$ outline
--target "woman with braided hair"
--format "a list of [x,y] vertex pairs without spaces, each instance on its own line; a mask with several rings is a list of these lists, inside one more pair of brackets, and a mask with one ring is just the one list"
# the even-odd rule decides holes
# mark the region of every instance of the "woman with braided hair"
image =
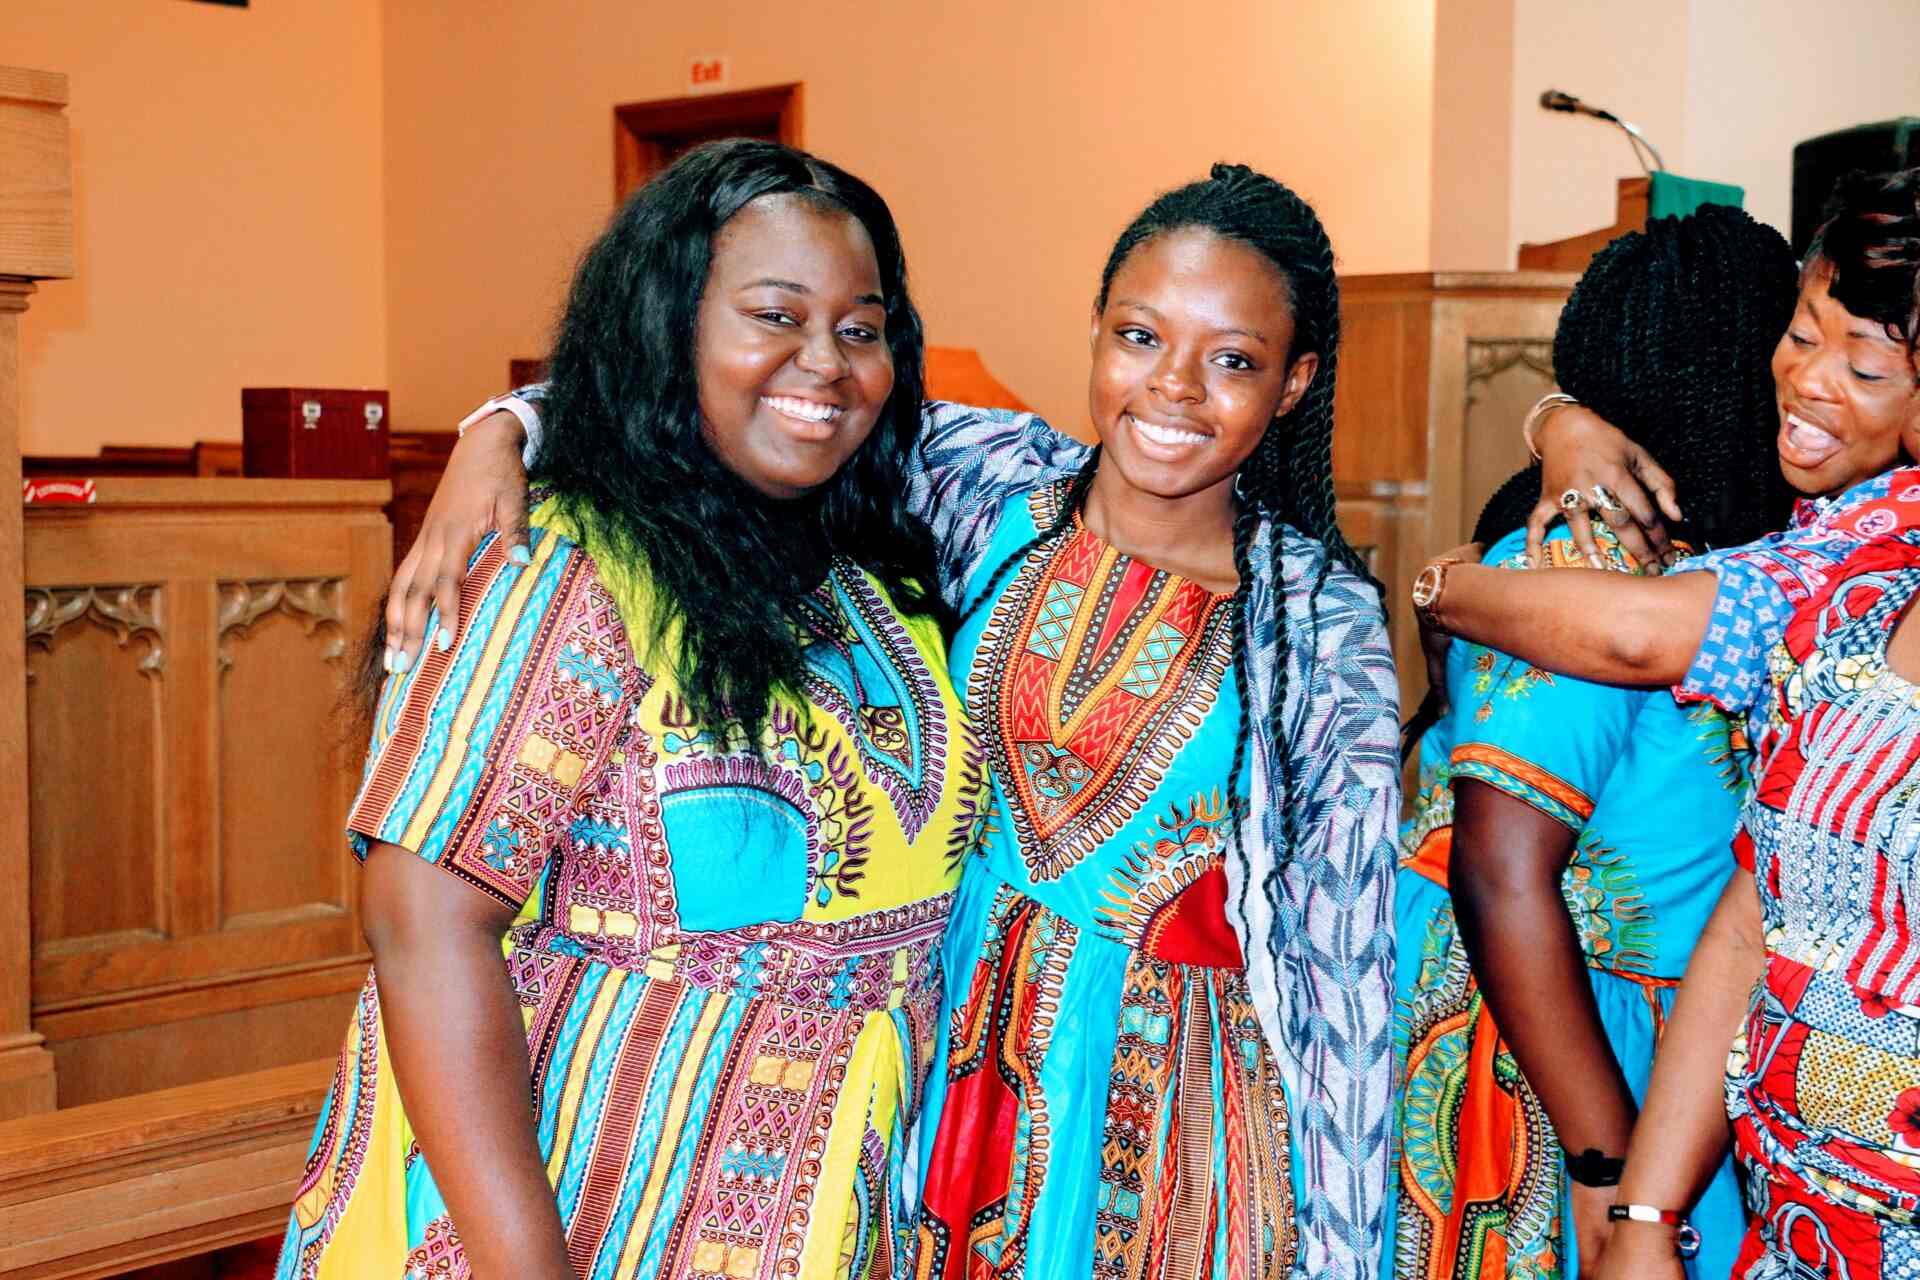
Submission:
[[[1726,842],[1747,785],[1744,734],[1712,706],[1679,707],[1668,695],[1552,676],[1489,645],[1456,644],[1448,656],[1445,715],[1419,738],[1420,779],[1405,829],[1396,908],[1403,1082],[1396,1098],[1395,1232],[1385,1276],[1410,1279],[1589,1276],[1598,1265],[1614,1191],[1662,1022],[1711,907],[1734,870]],[[1782,236],[1733,208],[1711,206],[1616,240],[1595,258],[1562,311],[1553,356],[1561,387],[1626,432],[1685,485],[1694,517],[1685,539],[1714,547],[1744,543],[1785,521],[1793,498],[1776,465],[1770,354],[1795,305],[1795,262]],[[1494,494],[1474,529],[1488,565],[1524,565],[1524,522],[1539,490],[1539,467],[1519,471]],[[1694,1274],[1724,1277],[1743,1225],[1732,1167],[1724,1162],[1694,1214],[1707,1247]],[[1545,541],[1547,569],[1585,565],[1564,525]],[[1615,572],[1635,573],[1638,564],[1604,528],[1600,544]]]
[[[946,1013],[925,1096],[917,1272],[926,1277],[1324,1276],[1360,1280],[1376,1270],[1384,1214],[1390,1072],[1392,834],[1397,816],[1396,687],[1377,588],[1336,527],[1330,461],[1339,315],[1332,249],[1313,209],[1282,184],[1242,166],[1218,165],[1209,177],[1156,198],[1113,246],[1092,312],[1090,406],[1099,447],[1080,447],[1033,416],[930,404],[909,499],[937,536],[945,597],[964,617],[952,643],[953,669],[988,750],[995,805],[963,877],[946,942]],[[538,397],[524,391],[462,445],[408,569],[410,581],[458,580],[465,526],[510,522],[522,500],[510,457]],[[396,585],[392,633],[417,645],[427,602]]]
[[[1603,1280],[1679,1280],[1684,1249],[1701,1242],[1685,1215],[1726,1151],[1729,1121],[1751,1219],[1732,1271],[1737,1280],[1813,1277],[1877,1280],[1920,1273],[1920,818],[1920,634],[1911,604],[1920,596],[1920,468],[1892,465],[1920,447],[1920,170],[1846,178],[1801,270],[1799,300],[1773,354],[1777,455],[1786,477],[1805,494],[1784,531],[1691,558],[1676,572],[1649,579],[1581,571],[1516,576],[1469,564],[1435,564],[1423,573],[1416,600],[1429,623],[1477,641],[1493,640],[1541,668],[1625,685],[1672,685],[1676,698],[1745,718],[1754,747],[1754,780],[1732,847],[1737,866],[1694,948],[1660,1047],[1610,1217],[1616,1225],[1599,1270]],[[1565,475],[1550,440],[1545,472]]]

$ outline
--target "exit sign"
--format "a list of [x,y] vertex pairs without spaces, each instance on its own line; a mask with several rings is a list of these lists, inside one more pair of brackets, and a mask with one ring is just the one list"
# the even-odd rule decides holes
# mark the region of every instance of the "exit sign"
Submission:
[[697,55],[692,57],[689,64],[688,87],[695,92],[716,90],[725,88],[729,81],[729,60],[723,55]]

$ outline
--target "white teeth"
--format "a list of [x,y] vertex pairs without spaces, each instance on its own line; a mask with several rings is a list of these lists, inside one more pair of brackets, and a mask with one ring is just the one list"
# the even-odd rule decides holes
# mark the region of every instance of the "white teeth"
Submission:
[[1204,443],[1210,438],[1204,434],[1184,431],[1178,429],[1145,422],[1130,414],[1129,418],[1140,435],[1152,443],[1170,447],[1189,444]]
[[1838,443],[1837,437],[1824,429],[1792,413],[1788,413],[1787,420],[1789,439],[1796,447],[1810,451],[1817,451],[1832,447]]
[[760,399],[771,408],[785,415],[813,422],[823,422],[830,421],[841,413],[840,407],[791,396],[764,396]]

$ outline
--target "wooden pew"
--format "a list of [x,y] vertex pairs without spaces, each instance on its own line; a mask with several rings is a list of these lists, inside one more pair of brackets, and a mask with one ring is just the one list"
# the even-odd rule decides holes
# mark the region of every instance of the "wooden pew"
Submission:
[[[29,478],[72,477],[172,477],[235,478],[242,477],[241,444],[236,441],[201,441],[189,446],[104,446],[96,455],[34,455],[21,459],[24,475]],[[390,436],[392,497],[384,510],[393,529],[392,547],[395,564],[412,545],[456,439],[451,431],[395,431]]]
[[90,1280],[271,1235],[283,1229],[335,1060],[327,1058],[0,1123],[0,1276],[12,1280]]

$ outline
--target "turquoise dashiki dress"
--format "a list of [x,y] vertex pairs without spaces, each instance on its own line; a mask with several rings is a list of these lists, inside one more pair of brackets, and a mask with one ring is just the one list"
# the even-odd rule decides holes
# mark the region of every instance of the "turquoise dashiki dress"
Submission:
[[[1399,1014],[1396,1033],[1404,1075],[1397,1101],[1394,1240],[1381,1271],[1400,1280],[1551,1280],[1579,1273],[1568,1187],[1559,1139],[1492,1018],[1468,964],[1448,890],[1454,782],[1468,779],[1498,788],[1565,824],[1576,838],[1561,888],[1585,955],[1594,996],[1616,1058],[1636,1099],[1644,1098],[1656,1041],[1692,950],[1735,866],[1731,842],[1748,782],[1745,735],[1714,707],[1679,705],[1671,693],[1598,685],[1550,673],[1485,646],[1455,642],[1448,657],[1449,713],[1420,741],[1418,786],[1403,833],[1397,904]],[[1691,1216],[1705,1241],[1688,1274],[1716,1280],[1728,1274],[1744,1227],[1731,1163],[1723,1165]],[[1584,567],[1564,526],[1548,537],[1548,567]],[[1524,534],[1516,531],[1487,551],[1486,562],[1517,569],[1523,564]],[[1614,568],[1630,572],[1631,564],[1608,538]]]
[[[805,708],[777,701],[760,743],[716,738],[693,723],[668,666],[638,659],[622,621],[644,607],[644,584],[557,532],[536,512],[530,566],[515,565],[501,542],[484,543],[464,584],[459,642],[387,681],[363,787],[349,820],[357,848],[388,841],[520,912],[504,942],[505,968],[522,1008],[532,1069],[528,1104],[579,1280],[815,1280],[896,1274],[904,1264],[913,1174],[906,1138],[931,1055],[938,1007],[938,945],[962,859],[984,816],[984,764],[948,678],[937,623],[900,615],[876,580],[843,558],[809,599]],[[462,1243],[396,1089],[375,976],[368,976],[291,1214],[278,1273],[282,1280],[390,1280],[468,1275]],[[448,1071],[460,1069],[460,1045],[448,1045]]]
[[[947,1022],[925,1113],[930,1145],[919,1234],[921,1276],[1285,1275],[1296,1254],[1289,1103],[1251,1002],[1240,946],[1225,914],[1231,795],[1246,796],[1246,775],[1229,785],[1241,708],[1232,676],[1234,607],[1230,598],[1121,554],[1075,519],[1064,533],[1034,549],[957,635],[953,657],[992,766],[994,810],[980,856],[969,861],[945,943]],[[1056,517],[1069,484],[1063,481],[1032,491],[1002,518],[970,594],[989,590],[985,577]]]

